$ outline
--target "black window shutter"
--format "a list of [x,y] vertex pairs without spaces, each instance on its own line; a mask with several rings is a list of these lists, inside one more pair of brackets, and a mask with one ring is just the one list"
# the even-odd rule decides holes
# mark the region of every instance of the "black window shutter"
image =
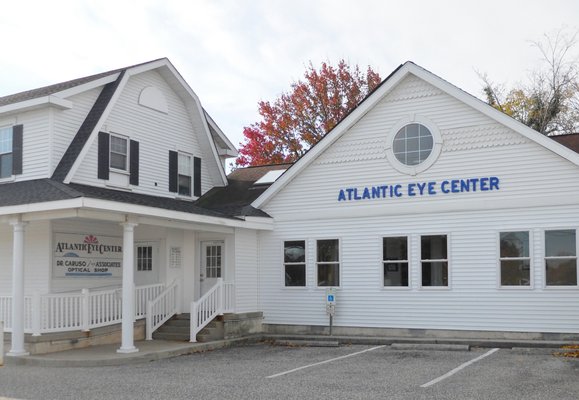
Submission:
[[13,125],[12,151],[13,155],[12,164],[12,175],[18,175],[23,173],[23,125]]
[[129,181],[131,185],[139,185],[139,142],[132,140],[130,142],[130,179]]
[[194,167],[193,188],[193,193],[195,197],[200,197],[202,192],[201,185],[201,158],[195,157],[194,158]]
[[178,192],[178,152],[174,151],[169,151],[169,192]]
[[98,139],[98,178],[100,179],[109,180],[109,159],[110,155],[109,150],[110,135],[104,132],[99,132]]

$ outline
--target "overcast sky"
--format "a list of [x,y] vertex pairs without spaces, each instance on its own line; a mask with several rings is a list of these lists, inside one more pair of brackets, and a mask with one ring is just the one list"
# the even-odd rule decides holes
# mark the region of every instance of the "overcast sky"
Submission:
[[481,97],[481,83],[475,71],[485,72],[495,81],[514,83],[524,80],[530,70],[538,65],[540,54],[529,43],[564,26],[574,33],[579,27],[579,2],[571,0],[480,1],[298,0],[211,0],[140,0],[136,1],[110,0],[11,0],[3,3],[0,15],[0,36],[3,42],[0,57],[0,96],[167,56],[201,99],[202,103],[236,146],[241,142],[243,128],[258,120],[257,106],[258,100],[272,100],[302,75],[310,59],[316,66],[325,59],[333,63],[342,58],[365,69],[368,64],[385,77],[401,63],[411,60],[470,93]]

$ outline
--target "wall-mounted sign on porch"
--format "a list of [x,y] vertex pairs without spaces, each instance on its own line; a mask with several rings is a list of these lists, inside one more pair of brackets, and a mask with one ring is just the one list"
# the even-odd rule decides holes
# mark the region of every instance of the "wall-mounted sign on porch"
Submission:
[[57,278],[64,277],[122,277],[122,238],[88,234],[76,234],[54,233],[53,249],[53,277]]
[[496,191],[500,190],[500,179],[494,176],[486,177],[462,179],[451,179],[439,181],[419,182],[412,182],[407,184],[381,185],[365,187],[353,187],[340,189],[338,195],[337,201],[354,201],[385,198],[414,197],[444,195],[455,194],[469,192],[477,192]]

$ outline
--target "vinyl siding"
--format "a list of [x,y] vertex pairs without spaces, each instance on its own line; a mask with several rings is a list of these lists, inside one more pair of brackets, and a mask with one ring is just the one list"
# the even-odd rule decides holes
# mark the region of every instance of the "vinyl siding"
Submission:
[[236,229],[235,236],[235,272],[236,294],[236,312],[241,313],[245,312],[260,311],[259,305],[258,284],[259,279],[257,258],[258,256],[258,239],[256,231],[245,229]]
[[49,172],[52,173],[60,161],[98,97],[103,87],[90,90],[68,98],[73,104],[73,108],[68,110],[54,110],[54,130],[51,150],[52,156],[52,170]]
[[[564,289],[544,288],[543,230],[549,228],[577,228],[579,224],[579,206],[567,207],[456,213],[433,215],[429,214],[307,221],[277,223],[274,233],[264,232],[260,233],[260,295],[266,323],[317,325],[326,325],[324,288],[316,288],[316,272],[315,257],[316,239],[339,238],[341,245],[341,286],[337,293],[337,314],[334,322],[338,326],[394,327],[399,328],[489,330],[548,332],[576,332],[579,328],[579,290],[575,288]],[[533,286],[525,289],[513,289],[499,288],[498,231],[513,230],[531,230],[533,235],[533,257],[532,262]],[[420,288],[420,234],[448,234],[450,270],[449,289]],[[411,283],[408,289],[382,288],[382,236],[410,235],[410,267]],[[308,241],[307,269],[307,288],[283,288],[281,250],[283,240],[303,239]]]
[[[132,186],[133,192],[159,196],[174,197],[173,193],[169,192],[168,179],[168,150],[179,150],[202,158],[202,194],[214,185],[209,172],[211,168],[216,168],[216,162],[210,162],[211,155],[201,148],[199,135],[206,134],[198,128],[203,125],[198,121],[192,121],[190,112],[181,98],[174,92],[166,81],[155,71],[149,71],[130,77],[119,98],[102,128],[103,131],[127,136],[140,142],[140,177],[139,186]],[[98,142],[94,141],[82,164],[73,178],[73,182],[105,187],[105,182],[97,178],[97,160]],[[141,91],[148,86],[154,86],[162,92],[168,102],[168,114],[139,105],[138,101]]]
[[[341,286],[337,294],[337,313],[334,323],[339,326],[542,332],[578,332],[579,290],[575,288],[562,289],[544,288],[543,230],[549,228],[579,228],[579,208],[572,199],[579,199],[578,167],[413,76],[409,76],[262,208],[275,219],[275,231],[260,233],[260,295],[266,323],[281,324],[328,325],[323,288],[315,288],[315,239],[339,238],[341,245]],[[442,153],[432,167],[414,177],[400,173],[390,165],[386,157],[387,136],[397,122],[412,114],[424,116],[437,125],[443,139]],[[499,191],[378,199],[359,201],[337,202],[340,188],[433,181],[478,177],[497,176],[501,181]],[[499,288],[498,231],[519,229],[532,231],[533,287],[520,290]],[[448,234],[450,282],[448,289],[420,288],[420,234]],[[382,288],[382,236],[409,235],[411,287],[406,289]],[[283,240],[308,240],[307,268],[308,288],[283,288],[281,250]]]
[[0,127],[9,126],[19,124],[23,124],[23,174],[15,176],[15,181],[21,181],[48,177],[49,173],[49,150],[48,152],[50,134],[49,115],[50,111],[49,108],[44,108],[21,113],[15,116],[0,118]]
[[[28,223],[25,228],[25,252],[24,265],[25,295],[32,295],[35,293],[47,293],[49,290],[49,278],[50,274],[49,265],[49,252],[50,240],[46,240],[49,235],[50,225],[48,221]],[[12,291],[12,263],[13,237],[12,226],[5,224],[0,224],[0,294],[10,294]]]

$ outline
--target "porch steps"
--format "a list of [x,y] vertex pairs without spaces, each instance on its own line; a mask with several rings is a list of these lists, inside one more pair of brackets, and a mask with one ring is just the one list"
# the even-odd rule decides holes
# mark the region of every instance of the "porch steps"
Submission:
[[224,327],[223,316],[218,316],[213,320],[204,328],[197,334],[197,342],[209,342],[219,340],[223,340],[225,335],[224,331]]
[[190,314],[179,314],[174,316],[170,319],[153,333],[153,339],[156,340],[183,341],[189,341],[190,337]]
[[[170,319],[155,332],[153,334],[153,339],[158,340],[183,341],[190,341],[190,314],[179,314]],[[224,324],[221,316],[219,316],[212,321],[202,330],[197,335],[198,342],[207,342],[225,339],[224,338]]]

